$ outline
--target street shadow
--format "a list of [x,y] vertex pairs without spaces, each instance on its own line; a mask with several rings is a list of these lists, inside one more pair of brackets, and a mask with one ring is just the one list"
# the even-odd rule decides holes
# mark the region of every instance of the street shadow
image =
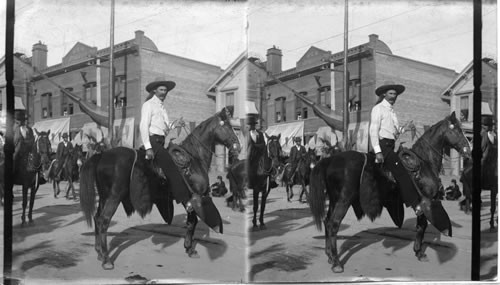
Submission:
[[[121,253],[125,250],[141,241],[149,239],[156,245],[160,245],[163,249],[171,246],[184,239],[186,233],[185,218],[186,214],[174,216],[174,218],[171,225],[163,224],[149,224],[138,226],[134,226],[126,229],[119,233],[115,233],[109,244],[109,253],[113,252],[109,259],[114,263]],[[207,250],[210,260],[214,260],[223,256],[226,252],[228,248],[227,243],[220,239],[210,237],[210,228],[203,223],[198,223],[194,235],[193,239],[195,246],[200,245],[204,246]]]
[[293,272],[306,269],[312,262],[314,255],[308,252],[304,252],[293,254],[288,253],[287,248],[284,243],[277,243],[279,244],[274,244],[260,251],[251,253],[249,257],[251,259],[257,259],[260,257],[266,257],[264,262],[252,264],[249,273],[249,281],[254,281],[256,275],[261,272],[270,269],[288,272]]
[[[251,226],[248,230],[249,232],[249,237],[250,245],[253,245],[261,239],[272,237],[279,237],[284,235],[291,231],[310,227],[314,225],[309,208],[290,208],[286,209],[280,209],[266,214],[265,217],[266,225],[267,229],[263,230],[254,231]],[[298,227],[302,222],[295,221],[303,218],[309,218],[312,220],[299,227]],[[343,225],[341,226],[344,230],[349,227],[348,225]]]
[[19,259],[28,257],[32,253],[36,253],[36,258],[24,260],[18,268],[13,267],[12,275],[24,279],[26,272],[40,265],[46,266],[48,265],[54,268],[63,269],[76,266],[81,259],[81,257],[86,251],[82,248],[58,249],[56,245],[51,241],[42,241],[29,248],[27,248],[20,250],[13,250],[13,263],[15,264]]
[[12,228],[13,244],[22,242],[32,235],[43,233],[48,233],[56,231],[64,225],[64,216],[76,214],[81,211],[79,203],[72,203],[74,204],[54,205],[46,206],[33,210],[33,216],[38,215],[31,224],[29,223],[23,226],[20,223],[14,224]]
[[[401,229],[393,227],[385,227],[375,228],[368,230],[361,231],[353,235],[355,239],[350,238],[345,241],[340,248],[339,252],[339,256],[345,255],[341,259],[341,264],[346,264],[349,259],[363,249],[377,243],[382,243],[383,246],[388,249],[392,249],[392,252],[396,252],[413,244],[415,240],[416,234],[416,230],[410,230],[405,224],[413,224],[410,218],[410,221],[406,222]],[[425,253],[429,248],[435,251],[440,264],[450,261],[458,253],[458,249],[455,244],[448,242],[441,241],[441,236],[440,232],[434,233],[426,230],[422,246]],[[413,255],[413,251],[407,253]]]
[[498,233],[496,230],[492,232],[491,232],[489,228],[488,229],[484,229],[480,234],[480,248],[482,249],[486,249],[491,247],[497,245],[498,241]]
[[497,279],[498,261],[498,255],[496,254],[491,254],[489,255],[482,255],[480,259],[480,279],[478,280],[485,281],[494,281]]

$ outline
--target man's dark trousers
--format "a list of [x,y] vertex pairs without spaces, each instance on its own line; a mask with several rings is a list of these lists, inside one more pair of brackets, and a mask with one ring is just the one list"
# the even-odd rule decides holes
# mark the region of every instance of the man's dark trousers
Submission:
[[189,189],[186,184],[179,169],[175,163],[172,159],[168,150],[164,148],[165,136],[153,135],[150,138],[150,142],[155,155],[154,161],[163,171],[167,178],[167,182],[168,188],[171,192],[178,203],[183,202],[183,203],[187,202],[190,198],[190,193]]
[[420,197],[416,188],[409,174],[405,168],[402,164],[398,156],[394,151],[395,147],[395,140],[387,139],[383,139],[379,140],[380,145],[384,159],[384,167],[390,171],[394,176],[401,190],[401,194],[404,202],[406,206],[410,206],[414,207],[420,203]]

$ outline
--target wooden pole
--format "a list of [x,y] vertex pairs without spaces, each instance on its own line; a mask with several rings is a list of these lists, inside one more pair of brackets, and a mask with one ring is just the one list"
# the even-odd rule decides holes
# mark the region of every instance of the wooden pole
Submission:
[[344,107],[343,118],[344,122],[343,135],[343,140],[345,150],[350,150],[348,135],[349,135],[348,125],[349,127],[349,85],[348,62],[348,0],[345,0],[344,26],[344,67],[343,71],[344,75],[343,86]]
[[109,118],[109,123],[108,134],[109,144],[114,147],[114,107],[115,82],[114,58],[114,22],[115,0],[111,0],[111,10],[110,33],[110,48],[109,63],[110,67],[109,72],[109,96],[108,100]]

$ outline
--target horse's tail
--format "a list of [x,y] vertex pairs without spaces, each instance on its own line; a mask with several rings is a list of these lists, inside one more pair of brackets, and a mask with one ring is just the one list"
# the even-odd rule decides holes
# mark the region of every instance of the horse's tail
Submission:
[[309,206],[313,216],[314,221],[318,230],[322,230],[322,222],[325,215],[325,210],[326,194],[325,171],[328,164],[329,159],[322,159],[312,170],[310,176],[310,183]]
[[82,165],[80,176],[80,204],[86,220],[89,227],[93,226],[92,225],[93,214],[95,213],[96,207],[96,191],[95,187],[96,183],[96,170],[102,154],[95,154],[88,160]]

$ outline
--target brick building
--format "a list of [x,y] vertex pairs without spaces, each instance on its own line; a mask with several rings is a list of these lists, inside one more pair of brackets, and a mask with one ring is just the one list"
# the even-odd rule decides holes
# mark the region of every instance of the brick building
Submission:
[[[357,150],[364,151],[368,150],[368,127],[371,108],[376,104],[375,89],[386,81],[392,81],[405,85],[407,90],[398,98],[395,110],[402,125],[413,120],[419,132],[423,132],[425,128],[441,120],[450,112],[449,107],[440,97],[441,92],[458,74],[453,70],[406,58],[393,54],[388,45],[379,39],[377,35],[371,34],[367,43],[348,49],[349,95],[349,135]],[[306,97],[317,103],[332,109],[341,119],[343,115],[343,52],[333,53],[312,46],[297,62],[296,67],[283,71],[281,69],[281,50],[274,47],[267,51],[267,68],[273,75],[298,92],[302,92]],[[307,106],[290,91],[269,77],[265,82],[267,98],[265,115],[268,126],[275,132],[280,132],[280,124],[289,129],[291,124],[302,124],[304,140],[307,144],[312,138],[318,135],[318,131],[325,128],[326,124],[314,114],[311,108]],[[413,142],[409,133],[400,138],[410,146]],[[342,132],[333,129],[339,139],[342,139]]]
[[[144,35],[144,31],[136,31],[133,39],[114,45],[115,89],[114,101],[115,119],[115,133],[122,138],[121,145],[137,147],[142,144],[138,128],[141,106],[147,96],[145,86],[160,76],[176,82],[176,88],[169,93],[165,101],[165,106],[171,120],[183,118],[192,127],[215,113],[215,100],[206,94],[206,89],[222,72],[220,67],[166,53],[159,51],[153,41]],[[47,67],[47,46],[40,43],[33,45],[32,65],[49,77],[50,81],[35,73],[31,85],[35,94],[31,107],[31,114],[35,122],[42,129],[69,121],[69,130],[73,137],[81,138],[82,129],[96,136],[100,133],[88,115],[81,111],[78,105],[69,99],[56,85],[65,88],[101,112],[107,112],[109,99],[109,48],[100,49],[78,42],[62,59],[62,63]],[[172,137],[182,139],[186,132],[178,130],[181,132],[171,132]],[[106,131],[100,134],[106,135]]]
[[[473,82],[473,62],[470,62],[444,90],[441,94],[442,99],[450,105],[451,111],[455,111],[462,121],[462,127],[468,139],[472,141],[473,135],[473,93],[474,89]],[[497,68],[497,62],[489,58],[482,58],[482,80],[481,89],[482,99],[481,114],[493,115],[495,126],[497,123],[497,106],[498,102],[497,95],[498,91]],[[449,171],[453,175],[458,175],[462,169],[463,163],[458,153],[453,149],[450,154],[451,163]]]

